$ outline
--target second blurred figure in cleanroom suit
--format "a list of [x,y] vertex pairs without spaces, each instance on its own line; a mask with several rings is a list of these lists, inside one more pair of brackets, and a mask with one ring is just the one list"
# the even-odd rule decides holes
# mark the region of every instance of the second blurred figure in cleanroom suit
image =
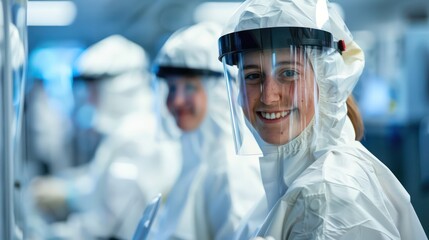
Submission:
[[44,209],[48,209],[65,207],[76,212],[69,215],[66,222],[57,223],[52,226],[52,235],[69,239],[93,239],[104,238],[131,239],[146,204],[159,193],[167,195],[180,169],[180,157],[177,157],[180,147],[177,142],[165,140],[156,142],[156,136],[162,133],[156,132],[156,114],[154,106],[154,93],[150,83],[151,78],[147,70],[148,64],[147,55],[141,47],[119,35],[113,35],[93,45],[80,56],[77,63],[80,78],[92,82],[95,110],[94,127],[104,135],[102,141],[89,165],[62,174],[62,178],[41,179],[35,182],[36,203]]
[[158,217],[149,238],[158,240],[167,239],[230,239],[244,215],[263,197],[263,189],[260,180],[257,158],[240,159],[235,156],[225,83],[223,79],[222,66],[217,59],[217,40],[221,30],[219,26],[213,23],[201,23],[185,29],[179,30],[170,37],[160,51],[155,61],[155,72],[159,79],[160,86],[168,87],[166,101],[169,112],[174,116],[177,126],[182,130],[181,139],[183,164],[181,172],[167,200],[165,207]]
[[[348,116],[349,104],[348,99],[364,67],[364,55],[335,9],[325,0],[247,0],[233,17],[219,42],[221,58],[227,71],[231,67],[239,69],[235,79],[228,78],[228,85],[239,85],[238,92],[229,90],[236,132],[240,133],[241,129],[250,128],[263,152],[260,162],[262,177],[267,199],[259,206],[260,216],[256,212],[242,229],[240,239],[248,239],[254,236],[266,237],[270,236],[277,240],[308,239],[386,239],[427,239],[411,203],[409,195],[393,174],[356,139],[356,117]],[[239,140],[236,145],[243,147]]]

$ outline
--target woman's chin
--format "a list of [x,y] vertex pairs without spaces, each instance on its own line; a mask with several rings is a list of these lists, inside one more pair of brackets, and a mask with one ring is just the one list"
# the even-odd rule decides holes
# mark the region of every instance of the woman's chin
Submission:
[[282,145],[287,144],[290,140],[290,138],[286,136],[278,134],[277,136],[261,136],[262,139],[267,143],[274,145]]

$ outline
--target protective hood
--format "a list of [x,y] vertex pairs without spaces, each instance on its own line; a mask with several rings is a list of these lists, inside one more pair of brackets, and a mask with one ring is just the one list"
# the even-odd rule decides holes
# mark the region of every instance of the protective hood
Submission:
[[336,40],[344,40],[347,44],[354,40],[352,36],[337,10],[335,7],[325,0],[296,1],[292,0],[254,0],[252,1],[245,1],[230,20],[222,35],[235,32],[252,29],[280,27],[302,27],[323,30],[332,34]]
[[93,125],[101,132],[105,133],[109,132],[118,126],[120,120],[128,114],[143,111],[153,110],[152,106],[153,102],[150,84],[150,76],[148,72],[148,56],[143,48],[119,35],[113,35],[95,44],[86,50],[77,60],[77,69],[79,74],[77,78],[82,78],[89,81],[93,80],[96,86],[97,102],[95,119],[93,119]]
[[[336,10],[325,0],[312,0],[308,1],[294,0],[250,0],[243,3],[231,19],[220,40],[220,58],[224,63],[224,70],[231,69],[231,63],[221,47],[245,48],[249,42],[249,38],[245,41],[236,36],[244,36],[248,33],[257,30],[269,31],[271,35],[267,36],[261,33],[254,41],[273,47],[270,51],[275,51],[276,37],[279,37],[283,44],[292,46],[288,52],[305,52],[297,57],[303,56],[307,58],[314,74],[317,87],[315,94],[317,103],[315,107],[313,120],[309,121],[306,128],[302,130],[300,134],[287,143],[278,145],[268,143],[262,139],[258,132],[246,118],[245,125],[250,128],[257,141],[264,155],[260,160],[261,172],[267,196],[269,209],[285,193],[289,185],[319,156],[328,148],[351,140],[343,136],[347,115],[346,100],[351,93],[364,67],[364,56],[362,51],[354,41],[351,34]],[[246,52],[238,52],[238,57],[232,58],[241,61],[252,49],[247,49]],[[237,102],[237,94],[229,91],[231,102]],[[221,46],[227,36],[233,40],[230,45]],[[243,127],[234,125],[236,133]],[[345,46],[337,46],[341,39]],[[265,51],[265,49],[253,49],[256,51]],[[273,58],[279,54],[272,54]],[[232,86],[233,81],[228,80]]]
[[155,72],[158,76],[163,75],[164,71],[171,71],[176,69],[178,74],[183,74],[192,73],[193,69],[195,74],[202,75],[213,75],[218,77],[222,76],[223,69],[221,64],[217,60],[217,48],[212,46],[217,46],[217,40],[221,32],[221,27],[215,23],[209,22],[205,22],[181,29],[177,31],[169,38],[160,51],[155,61]]
[[98,42],[90,47],[84,52],[82,53],[77,61],[77,70],[81,76],[91,76],[95,77],[110,76],[116,76],[129,71],[147,69],[149,65],[149,62],[147,54],[143,48],[120,35],[113,35]]

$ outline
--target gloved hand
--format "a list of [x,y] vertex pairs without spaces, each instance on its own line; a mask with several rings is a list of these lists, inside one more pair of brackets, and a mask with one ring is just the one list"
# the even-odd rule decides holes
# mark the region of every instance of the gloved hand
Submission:
[[59,178],[53,177],[42,177],[34,179],[30,185],[30,190],[35,203],[37,209],[43,214],[47,221],[56,221],[65,220],[69,212],[67,204],[67,186],[65,181]]

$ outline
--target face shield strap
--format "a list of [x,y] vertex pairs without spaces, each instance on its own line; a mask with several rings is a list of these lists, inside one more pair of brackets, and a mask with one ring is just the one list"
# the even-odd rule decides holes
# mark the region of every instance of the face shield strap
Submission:
[[223,73],[205,69],[200,69],[188,68],[180,67],[160,66],[156,66],[154,70],[154,72],[158,77],[163,78],[167,78],[167,76],[177,75],[180,76],[203,76],[214,77],[218,77],[218,78],[223,76]]
[[73,77],[73,81],[77,82],[82,81],[80,82],[85,82],[89,83],[98,82],[102,80],[110,79],[118,76],[122,74],[81,74],[83,75],[78,75]]
[[344,41],[335,42],[331,33],[318,29],[295,27],[275,27],[273,28],[264,28],[247,30],[235,32],[222,36],[219,40],[219,60],[225,59],[227,65],[236,65],[238,61],[238,53],[250,51],[269,49],[287,48],[291,46],[308,46],[321,49],[326,48],[331,48],[336,50],[340,53],[345,50],[345,46]]

